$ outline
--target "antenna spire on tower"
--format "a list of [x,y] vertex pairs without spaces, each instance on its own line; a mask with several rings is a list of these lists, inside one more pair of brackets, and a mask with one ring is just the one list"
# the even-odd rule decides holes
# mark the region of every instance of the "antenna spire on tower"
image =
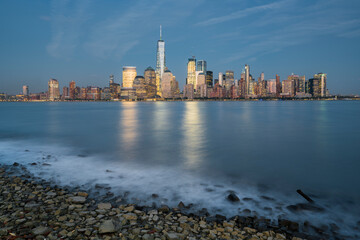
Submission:
[[160,24],[160,40],[162,40],[162,26]]

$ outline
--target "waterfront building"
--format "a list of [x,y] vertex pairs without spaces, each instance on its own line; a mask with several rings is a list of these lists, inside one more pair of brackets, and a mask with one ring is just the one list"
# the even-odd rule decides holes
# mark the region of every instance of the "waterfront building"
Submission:
[[287,80],[283,80],[282,83],[282,96],[289,97],[294,97],[295,93],[295,81],[293,79],[289,79]]
[[218,79],[219,86],[223,86],[224,82],[224,74],[221,72],[219,72]]
[[165,43],[163,39],[162,41],[162,27],[160,24],[160,38],[157,43],[157,49],[156,68],[156,78],[157,94],[160,95],[161,95],[161,87],[162,77],[166,67],[165,54]]
[[85,100],[87,99],[87,89],[84,87],[83,86],[80,90],[80,99]]
[[281,86],[280,77],[277,73],[276,76],[276,97],[280,97],[281,91]]
[[244,98],[246,95],[246,83],[244,78],[241,78],[239,82],[239,97]]
[[225,74],[225,86],[226,90],[228,90],[229,91],[231,87],[234,83],[234,72],[231,70],[227,70]]
[[136,76],[134,80],[133,87],[134,88],[136,93],[136,97],[139,99],[145,99],[147,94],[146,93],[146,89],[145,78],[142,76]]
[[196,61],[195,57],[193,57],[188,59],[187,70],[187,84],[192,84],[194,87],[194,91],[196,88]]
[[60,95],[59,84],[58,80],[54,79],[50,79],[48,83],[48,92],[49,100],[52,101],[58,100],[60,99]]
[[199,73],[198,78],[197,85],[196,89],[198,97],[204,98],[205,96],[206,98],[206,93],[207,87],[206,82],[206,78],[204,73]]
[[266,91],[268,95],[273,95],[275,94],[276,96],[276,81],[275,79],[271,79],[266,81],[267,82],[266,87]]
[[300,94],[306,93],[305,92],[305,76],[301,76],[293,74],[288,76],[288,80],[293,80],[294,82],[294,90],[295,94],[301,93]]
[[197,88],[202,85],[206,85],[206,78],[204,73],[199,73],[197,77],[197,84],[196,88]]
[[157,91],[156,78],[156,74],[155,70],[151,67],[149,66],[144,72],[145,84],[146,86],[147,98],[152,98],[156,97]]
[[101,92],[101,100],[105,100],[108,101],[112,99],[112,96],[110,91],[110,87],[104,87]]
[[110,80],[109,85],[109,90],[111,98],[112,99],[119,99],[121,92],[121,88],[120,84],[116,83],[115,84],[113,80]]
[[206,84],[208,87],[212,87],[213,85],[213,72],[211,71],[206,71]]
[[245,73],[244,78],[245,76],[246,90],[246,95],[250,95],[252,91],[251,89],[252,89],[251,83],[250,80],[250,66],[246,64],[245,65]]
[[75,81],[71,81],[69,84],[69,99],[72,99],[73,100],[77,98],[76,93],[75,95],[76,90],[75,92],[76,88],[76,84]]
[[320,97],[325,97],[327,92],[326,84],[327,82],[327,74],[321,73],[319,73],[314,75],[314,79],[317,79],[319,82],[319,93]]
[[187,84],[184,86],[183,97],[189,99],[194,99],[194,86],[191,84]]
[[162,97],[165,98],[178,98],[179,96],[179,86],[174,75],[172,74],[170,70],[165,70],[165,73],[164,71],[161,87],[162,93]]
[[63,88],[62,100],[69,99],[69,88],[65,86]]
[[114,83],[114,75],[110,75],[109,79],[110,77],[109,84]]
[[29,96],[29,86],[25,85],[22,87],[22,92],[24,96]]
[[123,81],[122,83],[124,88],[132,88],[133,86],[133,82],[136,76],[137,76],[136,67],[130,66],[124,66],[123,68],[122,77]]

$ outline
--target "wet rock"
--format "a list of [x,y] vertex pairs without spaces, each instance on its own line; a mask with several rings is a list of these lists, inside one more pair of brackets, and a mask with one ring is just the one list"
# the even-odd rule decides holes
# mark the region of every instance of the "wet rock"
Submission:
[[238,196],[233,192],[232,192],[227,196],[227,200],[229,200],[231,202],[239,202],[240,200]]
[[36,227],[36,228],[32,230],[32,233],[37,236],[38,235],[46,235],[51,232],[51,229],[47,227],[43,226],[40,226]]
[[158,211],[165,213],[168,213],[170,210],[168,206],[164,205],[162,205],[159,209],[158,207]]
[[325,210],[325,209],[321,207],[314,204],[309,203],[305,204],[303,203],[299,203],[301,204],[291,205],[287,206],[287,209],[293,212],[301,211],[305,210],[305,211],[322,212]]
[[19,166],[19,163],[15,162],[14,161],[13,166]]
[[85,203],[86,199],[85,197],[79,196],[74,196],[69,198],[70,202],[74,203],[78,203],[81,204]]
[[299,229],[299,224],[296,222],[291,222],[293,221],[279,219],[278,222],[278,223],[280,227],[284,227],[289,230],[295,232],[297,232]]
[[113,233],[117,230],[116,229],[114,222],[111,220],[107,220],[102,223],[101,224],[99,227],[99,232],[100,234]]
[[38,164],[34,162],[30,164],[30,165],[34,166]]
[[180,208],[185,208],[185,205],[181,200],[178,205],[178,208],[182,209]]
[[77,192],[77,196],[79,196],[87,198],[88,197],[88,193],[84,192]]
[[154,197],[155,199],[159,197],[159,195],[157,194],[153,194],[151,195],[153,199]]
[[108,210],[112,208],[112,207],[111,203],[99,203],[97,207],[98,207],[98,209],[104,210]]

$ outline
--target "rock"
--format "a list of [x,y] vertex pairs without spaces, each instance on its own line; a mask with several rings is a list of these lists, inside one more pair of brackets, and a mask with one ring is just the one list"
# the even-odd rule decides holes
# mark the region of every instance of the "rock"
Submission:
[[178,205],[178,208],[183,209],[181,208],[185,208],[185,205],[181,200]]
[[43,226],[40,226],[36,227],[36,228],[32,230],[32,233],[37,236],[38,235],[46,235],[51,232],[51,229],[47,227]]
[[88,197],[88,193],[84,192],[77,192],[77,196],[79,196],[87,198]]
[[83,204],[86,200],[86,198],[81,196],[73,196],[75,197],[70,197],[69,199],[72,203],[76,203]]
[[116,230],[114,222],[111,220],[107,220],[103,222],[99,227],[99,233],[101,234],[110,233],[114,233]]
[[297,232],[299,229],[299,225],[298,223],[287,220],[280,220],[279,218],[278,222],[280,227],[284,227],[291,231]]
[[160,196],[157,194],[152,194],[152,198],[158,198]]
[[15,162],[14,161],[13,166],[19,166],[19,163]]
[[165,205],[161,206],[159,209],[158,207],[158,211],[165,213],[168,213],[170,210],[168,206]]
[[133,210],[135,209],[134,206],[131,206],[124,208],[124,211],[129,212],[135,211]]
[[229,200],[231,202],[239,202],[240,200],[238,196],[233,192],[232,192],[227,196],[227,200]]
[[111,203],[99,203],[97,207],[99,208],[97,209],[108,210],[112,208],[112,207]]
[[30,165],[34,166],[38,164],[34,162],[30,164]]
[[123,217],[128,220],[137,220],[137,215],[133,213],[127,213],[129,214],[124,214]]
[[180,234],[173,232],[167,232],[165,233],[166,239],[171,240],[176,240],[183,239],[183,236]]

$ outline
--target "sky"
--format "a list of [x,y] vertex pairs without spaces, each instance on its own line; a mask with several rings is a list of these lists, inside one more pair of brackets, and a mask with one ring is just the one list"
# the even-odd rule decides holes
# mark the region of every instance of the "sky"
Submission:
[[233,70],[238,80],[245,64],[249,64],[251,73],[256,80],[261,72],[265,72],[265,79],[274,79],[277,73],[283,80],[293,73],[311,78],[315,74],[321,72],[327,73],[327,86],[332,94],[360,94],[360,0],[284,0],[276,1],[254,0],[154,0],[108,1],[94,0],[49,0],[5,0],[0,2],[0,92],[12,94],[21,93],[23,85],[28,85],[31,93],[46,91],[48,79],[53,78],[59,80],[61,89],[75,79],[77,86],[108,86],[109,75],[115,74],[115,82],[121,83],[122,66],[136,66],[138,75],[143,75],[144,70],[149,66],[156,67],[156,47],[159,36],[159,26],[162,25],[166,56],[166,65],[176,77],[181,87],[185,84],[188,58],[195,56],[197,60],[206,60],[208,69],[214,72],[215,79],[220,71]]

